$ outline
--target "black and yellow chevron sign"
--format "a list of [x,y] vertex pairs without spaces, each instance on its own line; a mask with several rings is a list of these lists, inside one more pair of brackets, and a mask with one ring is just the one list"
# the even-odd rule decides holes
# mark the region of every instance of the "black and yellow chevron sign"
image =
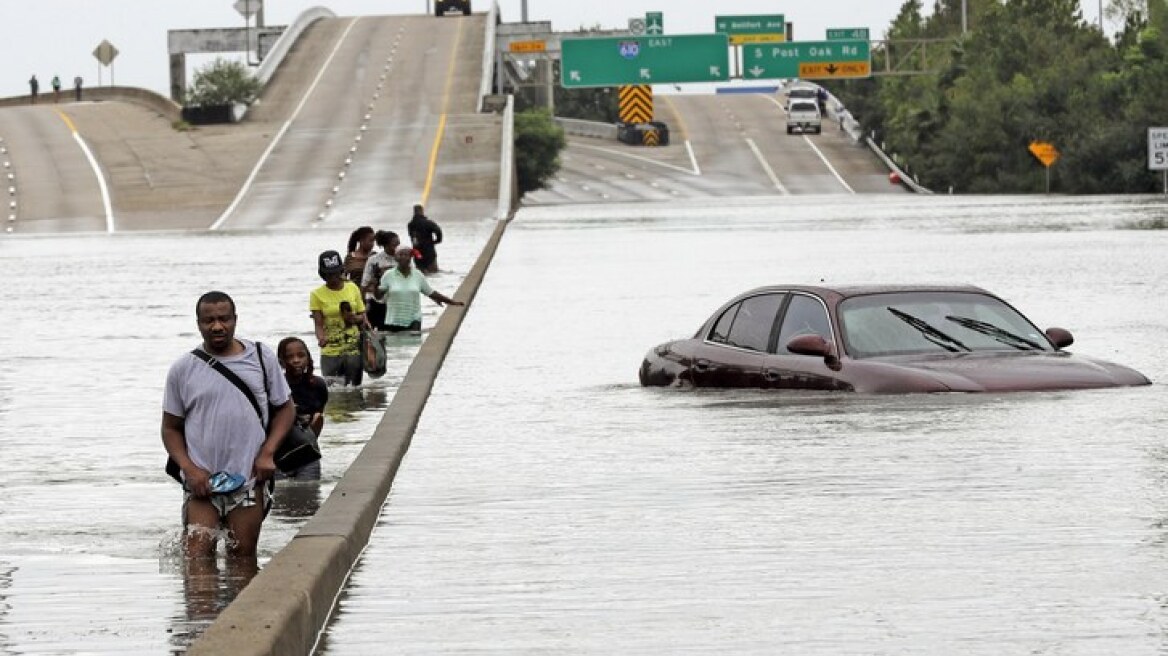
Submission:
[[660,143],[660,137],[658,131],[655,129],[648,129],[643,134],[643,146],[658,146]]
[[619,113],[621,122],[633,124],[638,123],[646,123],[653,120],[653,105],[652,88],[648,85],[628,85],[619,87]]

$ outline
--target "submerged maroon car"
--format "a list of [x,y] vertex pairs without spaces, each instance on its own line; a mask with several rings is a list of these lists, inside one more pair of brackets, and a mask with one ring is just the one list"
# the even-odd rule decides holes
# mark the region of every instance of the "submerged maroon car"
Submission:
[[679,385],[851,391],[864,393],[981,392],[1072,389],[1146,385],[1151,381],[1131,368],[1063,351],[1074,342],[1069,331],[1054,327],[1043,332],[1005,301],[974,286],[864,286],[768,286],[740,294],[713,314],[692,338],[668,342],[650,350],[640,367],[640,382],[646,386]]

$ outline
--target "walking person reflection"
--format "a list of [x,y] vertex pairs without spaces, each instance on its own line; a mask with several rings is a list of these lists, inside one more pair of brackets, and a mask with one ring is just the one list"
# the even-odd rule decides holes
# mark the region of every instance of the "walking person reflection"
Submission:
[[375,294],[384,299],[387,307],[385,324],[386,330],[392,333],[407,331],[415,335],[421,335],[421,322],[422,318],[420,296],[424,294],[439,304],[462,306],[463,302],[454,300],[432,289],[424,275],[412,266],[413,258],[413,249],[408,246],[401,246],[395,254],[397,266],[384,274]]

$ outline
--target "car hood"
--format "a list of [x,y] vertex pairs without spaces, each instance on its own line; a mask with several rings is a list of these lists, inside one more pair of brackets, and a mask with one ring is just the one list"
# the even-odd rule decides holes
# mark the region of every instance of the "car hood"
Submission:
[[890,365],[930,376],[954,391],[1011,391],[1097,388],[1151,384],[1145,376],[1128,367],[1065,352],[1044,353],[1028,352],[1002,352],[930,357],[890,357],[878,359]]

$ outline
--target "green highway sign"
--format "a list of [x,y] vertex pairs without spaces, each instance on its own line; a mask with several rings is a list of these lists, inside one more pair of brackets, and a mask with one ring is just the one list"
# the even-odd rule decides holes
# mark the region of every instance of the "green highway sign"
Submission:
[[751,43],[780,42],[785,41],[786,26],[785,21],[785,15],[749,15],[715,16],[715,32],[728,35],[730,44],[735,45]]
[[663,12],[646,12],[645,17],[645,33],[651,35],[664,35],[663,22]]
[[829,28],[826,32],[826,37],[828,41],[841,40],[869,40],[869,28]]
[[869,42],[865,40],[779,43],[743,46],[742,78],[747,79],[792,78],[813,79],[869,77],[871,73],[871,60]]
[[589,38],[564,38],[561,42],[561,85],[566,88],[601,87],[640,84],[725,81],[729,79],[727,36],[722,34]]

